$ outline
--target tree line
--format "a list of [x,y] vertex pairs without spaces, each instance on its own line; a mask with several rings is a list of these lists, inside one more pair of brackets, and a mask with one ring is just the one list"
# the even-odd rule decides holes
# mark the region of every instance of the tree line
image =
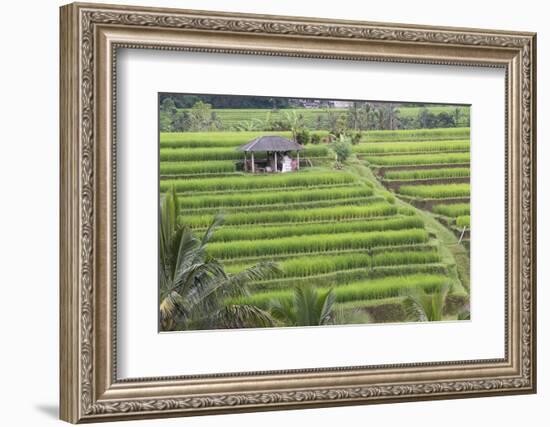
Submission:
[[[221,103],[210,104],[204,96],[196,97],[187,94],[183,99],[166,96],[160,100],[159,126],[161,132],[212,131],[288,131],[297,127],[313,130],[326,130],[338,136],[346,131],[386,130],[465,127],[470,127],[470,115],[458,106],[448,111],[434,111],[426,106],[419,107],[416,114],[400,114],[404,104],[388,103],[354,102],[347,108],[325,108],[311,119],[311,113],[307,121],[305,114],[295,109],[290,110],[283,107],[263,107],[265,114],[263,118],[245,118],[236,124],[226,124],[214,108]],[[252,106],[239,104],[238,108],[260,108],[256,105]],[[266,103],[271,99],[280,100],[277,98],[258,98]],[[247,99],[256,97],[237,97]],[[195,102],[189,106],[190,101]]]

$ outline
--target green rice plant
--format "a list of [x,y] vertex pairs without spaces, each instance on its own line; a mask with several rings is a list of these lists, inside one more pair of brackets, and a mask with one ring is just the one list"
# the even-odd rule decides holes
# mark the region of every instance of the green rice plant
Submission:
[[454,203],[452,204],[442,204],[433,206],[432,211],[434,213],[450,217],[456,217],[470,214],[470,203]]
[[203,174],[230,173],[236,171],[236,163],[233,161],[198,161],[196,162],[160,162],[160,175],[180,175]]
[[[470,128],[466,128],[444,128],[428,129],[406,130],[393,130],[395,131],[381,130],[367,131],[363,133],[363,137],[362,141],[366,142],[401,141],[412,141],[435,140],[470,139]],[[402,107],[400,111],[404,110]]]
[[[277,264],[283,273],[264,277],[267,280],[275,278],[303,277],[328,273],[336,271],[383,266],[415,264],[423,264],[440,262],[441,259],[437,251],[433,250],[422,251],[394,252],[384,252],[376,254],[371,254],[367,252],[335,255],[323,255],[312,257],[299,257],[282,261]],[[249,264],[232,264],[225,269],[229,272],[238,272],[250,266]]]
[[469,151],[470,147],[470,140],[446,140],[444,141],[430,141],[408,142],[391,142],[369,143],[362,143],[354,146],[352,151],[358,154],[374,154],[397,153],[450,152]]
[[[221,132],[188,132],[160,133],[160,148],[201,148],[224,147],[237,147],[247,143],[258,136],[267,135],[273,135],[280,136],[291,139],[293,134],[289,131],[253,131],[249,132],[245,131],[225,131]],[[312,134],[316,134],[323,136],[327,135],[328,131],[316,131]]]
[[[160,148],[201,148],[224,147],[237,147],[246,143],[259,136],[265,135],[266,132],[255,131],[253,132],[222,132],[188,132],[160,133]],[[270,135],[282,136],[287,138],[291,138],[291,131],[285,132],[269,132]]]
[[429,263],[425,264],[411,264],[392,266],[382,266],[370,268],[359,268],[347,270],[340,270],[327,273],[300,277],[292,277],[259,281],[250,284],[250,290],[256,292],[270,290],[283,290],[298,285],[313,285],[319,287],[335,287],[344,285],[359,281],[370,280],[392,276],[416,274],[439,274],[444,275],[448,274],[448,269],[447,264],[441,263]]
[[[407,289],[423,289],[428,292],[432,292],[440,288],[448,281],[448,277],[443,275],[431,274],[413,274],[405,276],[392,276],[356,282],[334,288],[337,302],[345,302],[359,300],[368,300],[395,297],[402,295]],[[250,296],[231,299],[227,301],[232,304],[251,304],[265,309],[270,303],[272,299],[284,299],[292,297],[292,290],[279,290],[274,291],[254,293]]]
[[260,205],[265,205],[283,203],[294,203],[312,201],[340,199],[365,197],[372,196],[373,192],[372,188],[365,186],[353,186],[351,187],[329,188],[316,189],[314,188],[307,190],[258,192],[212,195],[199,195],[183,197],[180,198],[180,205],[183,209],[206,208],[230,207],[237,206],[242,207]]
[[399,166],[418,165],[439,164],[470,163],[470,152],[465,152],[463,153],[449,153],[433,154],[401,155],[375,156],[367,156],[363,158],[371,164],[377,166]]
[[[243,153],[236,151],[234,147],[214,147],[210,148],[160,148],[160,162],[171,161],[176,161],[180,162],[195,161],[218,160],[238,160],[243,158]],[[265,158],[265,155],[261,157]]]
[[465,227],[469,229],[470,227],[470,216],[468,215],[464,215],[462,216],[458,216],[456,219],[456,225],[461,228]]
[[470,177],[470,168],[464,168],[458,167],[456,168],[421,169],[386,171],[384,175],[384,180],[412,180],[446,178],[455,178]]
[[[351,219],[361,219],[394,215],[399,211],[396,206],[385,203],[376,203],[365,206],[342,206],[312,209],[288,210],[280,210],[253,212],[237,212],[226,215],[224,224],[231,225],[260,224],[281,223],[279,222],[294,223],[300,223],[326,221],[341,221]],[[180,223],[185,224],[193,228],[197,228],[206,227],[211,222],[212,214],[206,215],[187,215],[179,218]]]
[[215,214],[221,212],[225,214],[232,214],[240,212],[250,212],[251,208],[255,210],[272,210],[283,209],[287,210],[306,209],[316,209],[325,207],[344,206],[365,206],[386,201],[384,197],[377,195],[378,196],[355,197],[351,197],[340,199],[331,199],[296,202],[281,202],[258,205],[226,206],[222,207],[189,209],[180,211],[180,215]]
[[213,242],[225,242],[237,240],[273,239],[282,237],[321,234],[352,232],[383,231],[416,228],[422,228],[424,225],[423,220],[417,216],[412,216],[408,217],[391,217],[383,219],[332,222],[328,223],[312,224],[286,224],[279,226],[266,226],[230,227],[225,226],[218,230],[211,240]]
[[419,198],[439,199],[457,197],[469,197],[470,193],[470,184],[464,183],[457,184],[447,184],[425,185],[407,185],[399,187],[399,193],[408,196]]
[[328,234],[310,235],[297,238],[293,236],[286,238],[248,241],[243,240],[226,243],[225,242],[211,243],[208,248],[208,253],[215,258],[222,259],[261,256],[267,257],[283,253],[304,253],[321,252],[329,250],[341,250],[362,248],[366,249],[377,246],[386,246],[403,244],[424,243],[428,238],[427,232],[423,229],[408,229],[406,230],[395,230],[379,232]]
[[160,182],[160,191],[163,193],[174,186],[178,193],[187,192],[203,192],[224,190],[225,191],[233,190],[254,189],[266,190],[270,188],[305,187],[315,187],[319,185],[346,184],[356,182],[357,178],[348,173],[342,172],[333,172],[304,171],[295,173],[281,174],[264,174],[258,175],[248,174],[240,176],[220,178],[205,178],[185,179],[167,180]]
[[[244,158],[244,153],[236,150],[235,147],[213,147],[209,148],[160,148],[160,161],[192,161],[215,160],[240,160]],[[319,146],[307,146],[301,153],[301,157],[325,157],[329,155],[329,149],[325,146],[317,145]],[[265,153],[255,155],[255,159],[265,158]]]

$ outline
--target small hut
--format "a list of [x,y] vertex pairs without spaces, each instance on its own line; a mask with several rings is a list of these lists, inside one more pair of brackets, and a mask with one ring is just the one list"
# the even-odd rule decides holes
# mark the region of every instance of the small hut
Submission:
[[[288,172],[298,170],[300,161],[299,152],[303,150],[303,146],[289,139],[279,136],[260,136],[237,148],[237,151],[244,151],[244,170],[253,172]],[[255,159],[254,154],[260,152],[266,152],[266,159],[259,161]],[[296,159],[291,158],[291,152],[296,152]],[[251,159],[247,159],[247,153],[250,153]]]

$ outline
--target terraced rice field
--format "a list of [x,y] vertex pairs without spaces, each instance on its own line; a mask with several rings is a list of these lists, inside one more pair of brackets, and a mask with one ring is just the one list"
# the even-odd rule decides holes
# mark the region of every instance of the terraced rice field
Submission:
[[[338,308],[355,314],[354,321],[394,322],[405,320],[400,304],[404,290],[417,286],[431,292],[446,283],[451,283],[453,296],[464,301],[468,296],[460,280],[451,274],[454,263],[417,209],[392,197],[375,179],[359,175],[351,165],[337,171],[332,168],[332,159],[327,145],[309,146],[302,155],[311,162],[299,171],[285,174],[254,174],[240,172],[237,166],[242,154],[234,150],[259,134],[239,131],[213,133],[161,134],[160,145],[161,193],[175,186],[180,202],[180,221],[199,233],[207,228],[215,214],[224,213],[225,224],[217,230],[208,246],[208,253],[222,262],[229,273],[239,271],[260,261],[273,260],[279,264],[281,273],[250,284],[250,296],[233,302],[247,302],[266,309],[274,298],[291,298],[293,285],[309,283],[320,289],[334,288]],[[426,131],[400,133],[391,132],[396,141],[409,137],[409,142],[394,142],[380,132],[364,135],[364,141],[353,148],[362,163],[377,164],[370,159],[384,159],[398,156],[390,153],[398,152],[410,157],[426,155],[438,157],[443,149],[445,156],[468,154],[468,130],[429,130],[436,142],[425,141]],[[446,168],[442,166],[439,175],[435,169],[419,178],[413,173],[416,169],[402,170],[391,178],[414,183],[415,179],[444,179],[469,178],[468,165],[458,168]],[[410,185],[413,189],[395,193],[400,197],[409,198],[431,195],[430,188]],[[453,194],[466,195],[469,191],[466,183],[460,185]],[[448,194],[439,189],[438,205],[444,206]],[[466,211],[458,212],[461,224],[465,223]],[[390,304],[394,310],[380,310]],[[382,140],[386,142],[374,143],[369,140]],[[414,150],[427,154],[411,154]]]
[[445,134],[448,138],[430,138],[429,134],[424,133],[423,138],[408,141],[401,137],[398,142],[359,143],[354,149],[358,157],[376,171],[381,182],[401,199],[430,212],[458,236],[465,245],[469,248],[470,220],[470,148],[469,129],[461,128]]

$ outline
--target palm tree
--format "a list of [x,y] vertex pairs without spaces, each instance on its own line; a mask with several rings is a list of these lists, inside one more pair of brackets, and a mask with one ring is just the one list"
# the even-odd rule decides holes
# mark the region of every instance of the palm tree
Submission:
[[432,294],[428,294],[424,289],[415,289],[408,292],[404,301],[405,312],[412,318],[419,321],[440,321],[443,317],[443,312],[445,305],[447,296],[450,288],[448,284],[445,284]]
[[297,142],[297,136],[298,132],[303,126],[303,117],[294,110],[289,111],[284,111],[284,119],[292,134],[293,141]]
[[320,292],[309,284],[304,286],[295,286],[292,298],[280,298],[271,302],[270,313],[279,321],[288,326],[315,326],[328,324],[332,319],[332,310],[335,300],[335,295],[332,288],[326,291]]
[[201,238],[195,237],[190,229],[178,223],[179,202],[173,187],[163,198],[161,203],[160,224],[160,255],[159,259],[160,283],[160,322],[161,330],[170,330],[265,326],[272,326],[275,320],[266,312],[254,306],[242,305],[225,305],[225,299],[248,295],[247,283],[267,277],[279,272],[277,265],[272,262],[260,263],[236,274],[227,274],[222,264],[207,254],[206,247],[216,228],[223,223],[223,216],[216,216]]
[[239,122],[236,126],[236,130],[241,131],[247,131],[249,132],[258,130],[261,126],[262,122],[258,119],[251,119],[253,120],[243,121]]

